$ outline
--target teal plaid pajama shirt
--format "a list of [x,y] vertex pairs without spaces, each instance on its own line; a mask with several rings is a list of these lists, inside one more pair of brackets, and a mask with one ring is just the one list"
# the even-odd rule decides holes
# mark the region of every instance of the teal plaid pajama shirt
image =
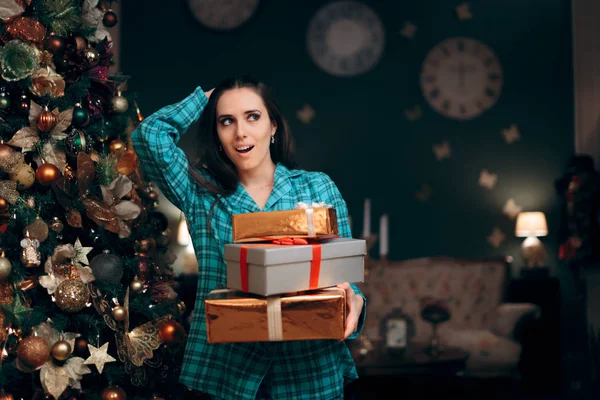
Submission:
[[[199,86],[194,92],[180,102],[162,108],[144,120],[132,134],[133,146],[139,157],[146,179],[154,182],[168,199],[186,215],[199,267],[196,302],[187,342],[180,381],[188,387],[226,400],[268,398],[280,400],[291,399],[343,399],[344,384],[358,377],[351,353],[344,341],[326,340],[218,344],[207,344],[204,301],[210,290],[226,285],[226,268],[223,256],[224,245],[232,242],[231,214],[238,213],[294,209],[297,202],[324,202],[333,205],[338,215],[339,235],[351,238],[346,204],[332,180],[325,173],[290,170],[281,164],[276,165],[273,189],[263,211],[258,207],[242,186],[238,185],[236,192],[228,196],[220,196],[209,217],[211,206],[217,197],[193,180],[188,173],[189,163],[184,153],[177,145],[178,140],[199,117],[208,100]],[[356,338],[364,325],[366,301],[356,330],[350,339]],[[353,291],[362,296],[358,288],[352,284]],[[204,176],[208,178],[206,171],[199,171]]]

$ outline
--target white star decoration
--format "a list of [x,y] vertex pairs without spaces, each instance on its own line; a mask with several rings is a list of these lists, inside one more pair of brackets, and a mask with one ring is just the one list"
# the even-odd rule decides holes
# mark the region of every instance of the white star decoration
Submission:
[[506,203],[503,208],[503,213],[509,217],[510,219],[514,220],[522,210],[522,207],[516,204],[514,200],[511,197]]
[[512,124],[508,129],[504,129],[502,132],[503,135],[505,140],[508,144],[511,144],[516,141],[520,140],[520,133],[518,127],[514,124]]
[[422,111],[420,105],[416,105],[411,109],[406,109],[405,108],[404,113],[406,117],[409,121],[415,121],[422,117]]
[[74,245],[74,248],[76,252],[76,258],[75,256],[76,262],[78,262],[84,265],[89,265],[89,261],[87,257],[87,253],[88,255],[93,249],[93,247],[83,247],[81,243],[79,238],[78,237]]
[[413,38],[416,32],[417,28],[414,24],[408,21],[406,21],[403,27],[399,33],[404,37],[407,38]]
[[113,362],[117,360],[111,356],[107,354],[109,342],[105,342],[101,347],[97,348],[95,346],[88,344],[88,348],[91,355],[85,360],[84,364],[88,365],[95,364],[98,371],[101,375],[105,363]]
[[448,141],[444,141],[443,143],[433,145],[433,151],[437,159],[438,160],[442,160],[451,156],[451,149],[450,145]]
[[479,181],[479,185],[488,189],[492,189],[495,185],[498,179],[498,175],[496,174],[489,173],[488,169],[483,169],[480,174]]
[[420,201],[425,201],[431,196],[432,192],[432,190],[430,186],[426,184],[423,184],[420,189],[416,194],[415,192],[415,198]]
[[456,11],[460,20],[468,20],[472,18],[472,14],[469,9],[469,3],[464,3],[456,7]]
[[498,228],[496,226],[493,230],[491,235],[487,237],[487,240],[489,244],[496,248],[498,248],[505,239],[506,238],[505,234]]
[[314,110],[310,105],[306,104],[299,110],[298,110],[296,114],[298,119],[302,121],[302,122],[306,124],[310,123],[313,118],[314,118],[316,114]]

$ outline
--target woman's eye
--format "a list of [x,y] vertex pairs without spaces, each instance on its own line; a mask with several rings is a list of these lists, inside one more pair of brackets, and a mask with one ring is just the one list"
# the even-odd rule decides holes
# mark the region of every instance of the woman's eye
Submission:
[[260,119],[260,115],[255,113],[249,115],[249,119],[252,121],[256,121]]
[[231,125],[232,121],[233,122],[231,118],[224,118],[220,120],[220,123],[225,126]]

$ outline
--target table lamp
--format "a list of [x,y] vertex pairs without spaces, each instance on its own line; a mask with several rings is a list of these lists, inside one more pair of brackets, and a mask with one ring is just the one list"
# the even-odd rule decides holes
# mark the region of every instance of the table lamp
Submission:
[[518,214],[515,231],[516,237],[526,237],[521,246],[524,260],[527,267],[538,267],[545,266],[547,261],[547,254],[542,243],[538,238],[548,234],[547,222],[543,212],[522,212]]

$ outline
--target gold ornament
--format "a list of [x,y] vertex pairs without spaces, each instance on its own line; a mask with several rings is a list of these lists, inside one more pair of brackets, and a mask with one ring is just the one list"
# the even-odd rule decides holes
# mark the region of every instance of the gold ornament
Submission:
[[117,360],[108,354],[107,354],[109,342],[105,342],[102,346],[98,348],[92,345],[88,344],[87,346],[91,355],[85,360],[84,364],[89,365],[94,364],[101,375],[103,370],[105,363],[113,362]]
[[16,182],[18,190],[23,190],[27,189],[31,187],[35,181],[35,173],[31,166],[27,164],[22,164],[18,166],[15,172],[9,174],[10,179],[15,182]]
[[54,232],[59,233],[64,229],[64,225],[60,219],[56,217],[54,217],[50,227]]
[[26,201],[27,208],[28,207],[32,209],[35,209],[35,205],[36,205],[34,197],[29,197]]
[[58,277],[67,278],[71,277],[73,273],[76,269],[75,265],[74,265],[70,263],[61,263],[63,264],[59,264],[53,265],[52,269],[54,274]]
[[9,277],[12,270],[12,263],[5,256],[4,252],[3,251],[0,257],[0,281],[4,281]]
[[183,326],[178,322],[172,319],[166,321],[160,326],[159,331],[159,336],[161,340],[165,343],[172,343],[179,342],[184,339],[186,334]]
[[8,210],[9,206],[9,204],[7,200],[1,197],[0,198],[0,213],[6,212]]
[[112,307],[112,312],[113,318],[117,321],[124,321],[127,316],[127,314],[125,308],[121,306],[117,306],[113,308]]
[[102,400],[127,400],[127,396],[124,390],[120,387],[115,385],[116,386],[110,386],[102,390],[101,395]]
[[48,238],[49,230],[48,225],[38,216],[32,223],[28,225],[24,228],[23,233],[26,236],[28,232],[31,239],[35,239],[42,243]]
[[20,244],[23,249],[21,256],[21,260],[26,267],[38,267],[41,263],[41,255],[39,249],[40,242],[36,239],[30,238],[29,233],[30,232],[26,232],[26,237],[21,240]]
[[124,97],[119,92],[117,96],[113,97],[111,101],[113,110],[118,113],[124,113],[128,110],[129,104],[128,105],[128,100]]
[[117,139],[112,141],[109,145],[109,149],[111,153],[112,154],[118,156],[122,154],[126,149],[126,144],[121,140]]
[[43,163],[37,170],[35,176],[38,183],[45,186],[55,182],[61,175],[60,170],[55,165],[48,163]]
[[130,289],[135,293],[141,293],[144,289],[144,284],[143,282],[139,280],[137,276],[136,275],[130,284]]
[[60,284],[57,289],[55,295],[56,304],[62,310],[66,312],[78,312],[84,308],[89,299],[90,293],[88,286],[85,283],[78,279],[67,279]]
[[179,301],[177,304],[177,308],[179,315],[183,315],[186,311],[186,305],[184,301]]
[[7,282],[1,282],[0,285],[0,305],[5,305],[12,304],[14,301],[14,293],[13,288],[11,284]]
[[69,342],[64,340],[60,340],[55,342],[51,349],[51,354],[54,359],[58,361],[63,361],[67,359],[70,355],[72,351],[72,348]]
[[99,63],[100,57],[98,51],[93,48],[88,48],[84,50],[83,55],[84,58],[89,66],[94,66]]
[[36,370],[46,363],[50,357],[50,347],[45,339],[37,336],[28,336],[20,342],[17,348],[17,357],[21,364],[28,369]]

